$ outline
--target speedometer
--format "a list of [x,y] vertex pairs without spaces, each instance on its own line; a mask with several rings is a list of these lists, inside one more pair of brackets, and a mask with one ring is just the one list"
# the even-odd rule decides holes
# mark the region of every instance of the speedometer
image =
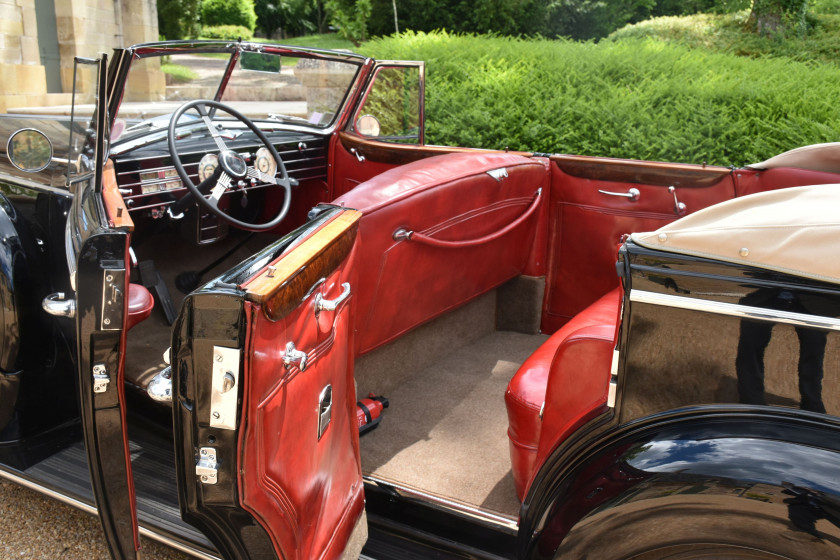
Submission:
[[277,164],[269,149],[262,147],[257,150],[255,157],[255,166],[260,172],[273,178],[275,176],[277,169]]
[[207,154],[199,161],[198,171],[198,175],[200,182],[204,181],[214,173],[219,164],[218,157],[213,154]]

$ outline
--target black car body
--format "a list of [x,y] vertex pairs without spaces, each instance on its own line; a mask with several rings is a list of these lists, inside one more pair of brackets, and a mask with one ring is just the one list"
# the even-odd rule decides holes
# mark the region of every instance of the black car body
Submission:
[[[738,203],[729,220],[760,210],[772,194],[832,190],[840,180],[836,144],[806,148],[738,169],[578,156],[499,152],[424,145],[422,63],[379,62],[352,54],[245,43],[172,43],[136,45],[99,59],[77,59],[76,100],[69,116],[5,115],[0,120],[7,147],[0,163],[2,350],[0,357],[0,475],[100,516],[113,558],[136,558],[139,532],[202,558],[330,558],[363,554],[375,557],[547,558],[840,557],[840,515],[837,341],[840,281],[821,266],[770,267],[731,230],[738,255],[687,252],[666,243],[680,225]],[[391,401],[378,429],[358,439],[368,405],[356,405],[369,392],[384,393]],[[159,65],[182,60],[197,74],[194,82],[157,87]],[[796,238],[800,223],[779,226]]]

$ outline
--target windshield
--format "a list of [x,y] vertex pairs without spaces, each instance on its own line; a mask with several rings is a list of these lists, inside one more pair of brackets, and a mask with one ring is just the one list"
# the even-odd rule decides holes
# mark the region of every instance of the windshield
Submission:
[[[329,127],[333,122],[361,65],[351,62],[296,56],[243,52],[224,87],[220,100],[256,121],[267,120],[323,128]],[[133,59],[118,117],[126,122],[125,138],[167,127],[169,123],[169,115],[185,102],[198,99],[215,99],[224,78],[231,53],[186,53],[182,52]]]

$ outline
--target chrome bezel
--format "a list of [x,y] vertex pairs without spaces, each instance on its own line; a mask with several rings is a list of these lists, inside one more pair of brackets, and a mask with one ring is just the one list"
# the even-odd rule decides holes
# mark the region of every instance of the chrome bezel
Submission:
[[[6,155],[12,165],[18,170],[29,173],[37,173],[47,168],[53,160],[54,148],[50,139],[41,131],[34,128],[29,127],[19,129],[10,135],[6,145]],[[13,141],[18,134],[29,131],[34,132],[42,136],[49,146],[49,155],[46,159],[46,163],[42,166],[37,168],[26,168],[22,167],[16,163],[12,155],[12,151],[11,146]]]

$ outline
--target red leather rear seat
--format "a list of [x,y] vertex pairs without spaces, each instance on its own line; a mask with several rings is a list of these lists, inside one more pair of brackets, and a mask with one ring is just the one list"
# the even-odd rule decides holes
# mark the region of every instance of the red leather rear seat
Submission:
[[126,330],[130,329],[138,323],[146,319],[151,313],[154,306],[154,300],[151,294],[144,286],[130,282],[128,292],[128,305],[126,326]]
[[[592,411],[605,404],[621,295],[620,289],[615,289],[602,297],[576,316],[555,333],[523,363],[508,385],[505,398],[509,421],[508,432],[513,476],[518,496],[523,499],[535,471],[555,443],[573,428]],[[539,414],[545,403],[542,420]]]

